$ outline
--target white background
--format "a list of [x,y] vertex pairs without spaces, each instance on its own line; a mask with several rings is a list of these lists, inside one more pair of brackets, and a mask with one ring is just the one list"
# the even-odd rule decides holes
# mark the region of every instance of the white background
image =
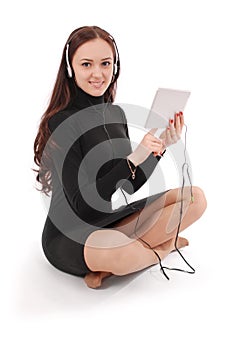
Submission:
[[[233,172],[231,168],[233,160],[233,103],[234,61],[233,38],[234,27],[232,1],[179,1],[175,0],[135,1],[48,1],[37,2],[29,1],[8,1],[1,9],[1,190],[2,207],[1,224],[1,316],[3,323],[1,341],[4,349],[67,349],[71,348],[98,349],[150,349],[198,349],[214,348],[233,349],[232,320],[233,308]],[[190,240],[190,246],[183,250],[185,256],[196,269],[195,275],[169,272],[170,282],[166,280],[156,266],[135,275],[109,279],[101,290],[87,289],[82,279],[62,273],[51,266],[44,257],[41,246],[41,235],[46,215],[41,195],[34,189],[35,179],[33,171],[33,144],[41,116],[46,107],[60,62],[63,47],[71,31],[83,25],[97,25],[109,31],[115,37],[119,50],[122,68],[116,102],[136,104],[148,108],[158,86],[191,90],[192,94],[185,114],[189,128],[188,149],[193,167],[194,184],[204,188],[209,205],[204,216],[183,234]],[[166,265],[184,267],[177,255],[172,254],[165,261]]]

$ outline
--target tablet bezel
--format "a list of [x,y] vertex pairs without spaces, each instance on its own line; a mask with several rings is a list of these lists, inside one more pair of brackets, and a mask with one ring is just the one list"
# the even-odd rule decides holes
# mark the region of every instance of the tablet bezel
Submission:
[[146,129],[157,128],[166,128],[169,123],[169,119],[174,119],[175,113],[181,111],[183,112],[184,110],[191,92],[186,90],[181,90],[165,88],[158,88],[152,103],[150,111],[146,120],[145,127]]

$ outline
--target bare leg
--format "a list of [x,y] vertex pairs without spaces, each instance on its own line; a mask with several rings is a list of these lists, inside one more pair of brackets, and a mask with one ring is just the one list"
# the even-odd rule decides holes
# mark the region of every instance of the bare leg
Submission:
[[144,269],[149,266],[154,265],[157,261],[156,257],[152,250],[144,247],[141,243],[134,239],[131,239],[121,232],[115,229],[101,229],[93,232],[86,241],[84,248],[84,255],[87,266],[94,272],[110,272],[116,275],[123,275]]
[[[109,277],[114,274],[110,272],[92,272],[88,274],[87,274],[84,279],[88,287],[95,289],[101,286],[103,279]],[[174,248],[174,239],[170,239],[169,241],[165,242],[158,246],[157,245],[157,250],[156,250],[160,257],[162,259],[168,255]],[[178,239],[178,244],[177,244],[179,249],[188,245],[188,243],[187,239],[180,237]],[[156,257],[156,264],[158,259]],[[148,249],[147,246],[146,249]]]
[[[136,238],[139,237],[143,239],[152,247],[156,247],[162,243],[175,237],[179,221],[181,204],[180,189],[175,189],[166,193],[166,195],[147,206],[139,213],[135,213],[125,218],[114,227],[132,238]],[[183,206],[183,215],[180,228],[180,232],[199,219],[206,209],[206,200],[204,194],[201,189],[193,186],[194,202],[191,202],[190,193],[190,188],[186,187],[184,191]],[[136,235],[134,233],[135,226],[139,215],[140,215],[137,226]]]
[[[168,242],[170,249],[166,249],[166,255],[170,253],[173,249],[171,245],[174,241],[178,223],[179,221],[179,212],[181,204],[180,189],[170,190],[163,198],[160,198],[146,207],[140,212],[135,213],[124,219],[116,225],[113,226],[130,237],[140,237],[159,253],[162,249],[162,244]],[[184,191],[184,198],[183,217],[180,230],[180,232],[197,220],[203,213],[206,207],[206,200],[202,190],[197,187],[193,187],[193,192],[195,199],[194,203],[191,203],[190,198],[190,188],[186,187]],[[109,272],[102,272],[91,273],[86,275],[85,280],[88,286],[95,288],[101,285],[103,279],[113,274]],[[177,247],[180,248],[188,245],[188,241],[180,236],[177,242]],[[137,226],[138,230],[136,232],[137,236],[131,235],[134,230],[139,215],[140,213],[140,219]],[[137,239],[143,246],[148,247],[141,240]],[[164,257],[160,255],[161,259]]]

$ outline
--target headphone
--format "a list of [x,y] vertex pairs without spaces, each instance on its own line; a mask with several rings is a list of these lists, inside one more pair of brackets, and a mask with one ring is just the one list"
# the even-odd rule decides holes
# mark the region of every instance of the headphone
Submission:
[[69,50],[69,43],[67,43],[66,48],[66,59],[67,69],[68,77],[71,78],[72,78],[72,69],[69,62],[68,52]]
[[[108,37],[111,39],[115,49],[115,56],[116,58],[113,67],[113,76],[115,77],[117,74],[120,67],[119,53],[118,50],[116,43],[113,37],[109,34]],[[69,60],[69,49],[70,43],[72,39],[71,39],[69,43],[66,44],[66,51],[65,55],[66,59],[66,63],[67,73],[69,78],[72,78],[73,75],[71,66]]]

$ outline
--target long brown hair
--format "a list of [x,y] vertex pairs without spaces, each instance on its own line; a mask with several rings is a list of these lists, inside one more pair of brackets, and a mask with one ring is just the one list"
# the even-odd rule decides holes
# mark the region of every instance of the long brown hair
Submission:
[[69,78],[67,73],[66,54],[66,47],[69,43],[69,62],[72,62],[72,59],[77,49],[83,44],[90,40],[100,38],[108,42],[112,49],[114,57],[114,61],[117,65],[117,70],[113,80],[104,94],[104,102],[113,102],[115,98],[117,86],[117,81],[120,71],[120,63],[117,46],[112,36],[106,31],[97,26],[83,26],[73,31],[69,36],[63,50],[62,57],[60,65],[55,83],[48,106],[41,118],[38,132],[34,142],[34,161],[39,168],[38,170],[32,169],[34,171],[38,173],[36,179],[41,185],[41,189],[36,189],[43,192],[47,195],[52,189],[50,165],[50,159],[49,154],[43,154],[43,151],[48,140],[51,134],[48,125],[48,121],[53,115],[67,107],[71,99],[74,97],[76,84],[73,78]]

